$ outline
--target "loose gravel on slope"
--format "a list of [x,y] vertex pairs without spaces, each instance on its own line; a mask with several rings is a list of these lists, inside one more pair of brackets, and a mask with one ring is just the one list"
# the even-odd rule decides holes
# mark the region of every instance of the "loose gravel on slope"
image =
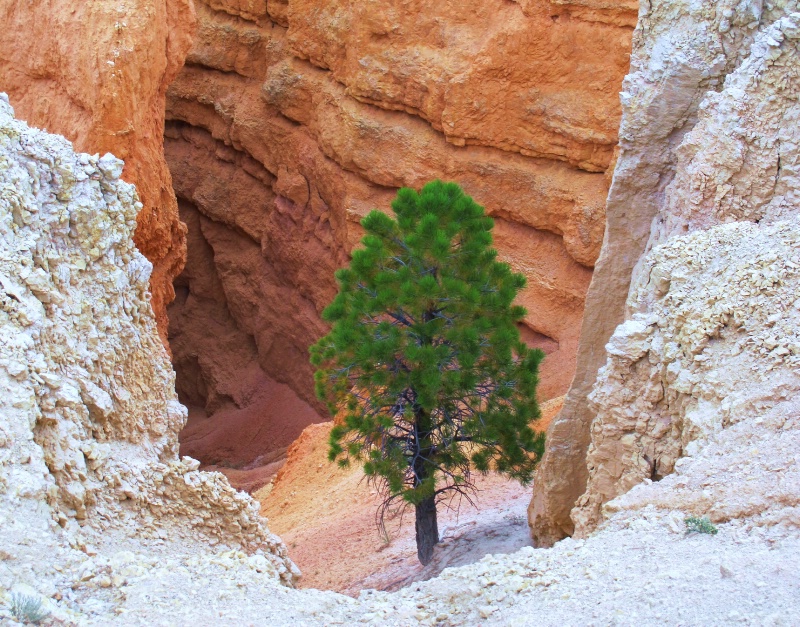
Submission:
[[779,527],[768,529],[737,523],[722,525],[717,535],[686,534],[681,512],[640,511],[635,515],[619,515],[596,535],[584,541],[564,540],[551,549],[526,548],[512,555],[490,556],[470,566],[445,570],[437,579],[415,584],[396,593],[364,591],[357,600],[331,592],[285,589],[257,571],[250,558],[236,553],[161,561],[139,576],[130,577],[120,591],[120,608],[85,617],[88,625],[230,625],[309,626],[361,624],[403,626],[421,625],[456,626],[485,625],[635,625],[647,624],[684,625],[796,625],[800,620],[800,537]]

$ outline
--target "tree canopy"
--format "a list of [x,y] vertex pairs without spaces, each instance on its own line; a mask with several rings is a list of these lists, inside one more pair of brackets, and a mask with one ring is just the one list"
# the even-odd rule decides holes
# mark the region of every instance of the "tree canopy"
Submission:
[[472,473],[493,470],[527,483],[544,448],[544,434],[533,431],[531,424],[540,415],[535,395],[542,352],[522,344],[517,325],[527,311],[513,302],[526,279],[498,260],[492,242],[493,221],[457,184],[434,181],[420,191],[401,188],[392,204],[395,219],[375,209],[361,221],[366,233],[348,268],[336,272],[340,292],[322,314],[333,327],[310,351],[316,368],[316,393],[338,417],[331,434],[329,458],[345,466],[355,459],[384,492],[384,508],[397,497],[415,506],[419,560],[426,564],[438,539],[435,504],[448,493],[470,491]]

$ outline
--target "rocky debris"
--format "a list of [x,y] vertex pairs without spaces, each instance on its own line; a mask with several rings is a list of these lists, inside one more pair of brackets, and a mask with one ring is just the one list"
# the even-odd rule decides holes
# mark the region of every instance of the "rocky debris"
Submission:
[[[178,296],[170,311],[170,336],[181,399],[204,410],[218,423],[228,422],[218,411],[261,414],[252,430],[272,431],[278,423],[291,424],[295,438],[314,418],[295,411],[283,415],[257,400],[265,378],[289,385],[302,401],[325,413],[314,397],[307,347],[326,332],[319,313],[337,291],[333,276],[362,235],[358,222],[371,208],[388,208],[398,186],[420,187],[435,177],[457,181],[496,217],[496,241],[501,257],[529,279],[520,301],[530,310],[522,329],[526,341],[547,351],[540,389],[544,399],[563,395],[572,377],[584,297],[603,236],[605,201],[619,115],[618,87],[626,68],[636,3],[534,0],[455,3],[419,0],[382,6],[334,1],[317,6],[304,0],[245,2],[199,0],[197,4],[198,32],[187,63],[168,91],[165,149],[189,235],[188,265],[176,282]],[[225,442],[223,435],[204,452],[193,450],[204,462]]]
[[[800,608],[792,597],[797,591],[797,582],[784,579],[800,549],[799,539],[741,525],[728,525],[716,536],[685,536],[681,512],[661,513],[646,510],[638,517],[618,516],[608,528],[585,541],[567,539],[548,549],[524,548],[512,556],[490,556],[473,565],[446,571],[435,580],[419,583],[394,594],[365,591],[359,598],[370,609],[361,619],[368,624],[419,625],[605,625],[633,621],[645,623],[728,624],[734,621],[777,625],[792,621]],[[722,562],[729,571],[739,573],[732,578],[722,577],[719,569]]]
[[[786,401],[775,405],[754,419],[745,419],[724,429],[704,447],[694,447],[693,453],[677,460],[674,473],[657,483],[646,480],[625,494],[605,504],[603,511],[606,516],[620,510],[639,510],[651,507],[668,510],[677,506],[696,516],[703,514],[716,523],[749,518],[764,527],[777,526],[795,532],[800,525],[800,474],[796,462],[800,408],[796,401]],[[739,472],[730,472],[735,467]]]
[[150,277],[151,301],[163,342],[167,339],[166,305],[174,298],[172,281],[182,268],[186,257],[185,232],[180,222],[171,179],[163,154],[164,99],[166,90],[182,66],[196,25],[192,0],[124,0],[103,4],[34,0],[21,4],[13,0],[0,0],[0,20],[5,26],[0,33],[0,89],[7,92],[19,118],[30,124],[66,136],[81,152],[105,154],[112,153],[126,162],[122,178],[136,185],[141,203],[134,240],[138,248],[154,265]]
[[[798,125],[793,122],[800,113],[796,100],[799,60],[797,44],[798,2],[789,0],[771,2],[727,0],[709,4],[677,0],[642,4],[634,39],[630,70],[620,95],[623,111],[620,133],[620,153],[608,199],[606,239],[587,298],[576,373],[562,413],[549,433],[550,445],[537,474],[529,516],[534,540],[544,546],[575,531],[569,512],[586,488],[588,450],[597,406],[586,400],[607,356],[604,349],[616,326],[633,313],[625,307],[630,290],[649,279],[650,268],[643,260],[647,251],[674,236],[734,221],[772,222],[797,215]],[[652,299],[659,297],[667,284],[652,284]]]
[[[256,624],[321,626],[326,625],[396,625],[400,627],[428,626],[609,624],[630,622],[678,624],[792,624],[800,613],[800,586],[793,575],[800,552],[799,536],[779,527],[766,528],[738,520],[720,526],[718,535],[686,534],[682,510],[662,511],[646,508],[633,512],[618,512],[602,530],[585,540],[566,539],[550,549],[525,548],[512,555],[491,555],[472,565],[447,569],[435,579],[419,582],[394,593],[365,590],[355,599],[328,591],[290,589],[274,584],[275,580],[259,571],[264,562],[234,551],[179,557],[169,553],[118,552],[101,559],[92,558],[91,572],[78,563],[71,567],[80,576],[95,575],[76,587],[94,592],[81,597],[82,614],[71,616],[88,625]],[[101,602],[102,595],[117,590],[112,602]],[[0,616],[8,615],[0,595]],[[71,597],[78,596],[70,590],[60,594]]]
[[[0,395],[0,545],[3,549],[2,589],[25,584],[61,601],[62,612],[75,612],[89,591],[81,582],[96,578],[64,565],[80,561],[113,547],[176,545],[191,539],[186,552],[197,552],[197,545],[261,556],[270,563],[265,575],[290,586],[298,574],[279,539],[270,533],[255,501],[233,489],[221,474],[199,472],[197,460],[177,457],[177,435],[187,416],[174,393],[174,374],[158,335],[147,288],[151,265],[136,249],[131,238],[140,204],[134,187],[118,179],[123,163],[111,155],[76,154],[65,138],[44,133],[15,120],[5,95],[0,101]],[[78,585],[77,595],[65,596],[60,590]],[[112,603],[109,591],[98,603]]]

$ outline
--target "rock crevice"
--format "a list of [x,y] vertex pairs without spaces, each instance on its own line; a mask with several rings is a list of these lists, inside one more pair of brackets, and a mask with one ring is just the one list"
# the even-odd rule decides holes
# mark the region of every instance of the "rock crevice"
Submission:
[[[306,349],[325,330],[318,315],[335,293],[333,274],[362,236],[358,221],[373,208],[387,209],[399,186],[420,187],[434,178],[455,180],[497,219],[496,241],[501,257],[527,276],[529,284],[521,299],[529,311],[524,335],[548,351],[541,391],[546,399],[562,394],[572,377],[583,299],[603,235],[603,211],[618,117],[617,84],[626,68],[631,23],[584,21],[574,11],[621,16],[631,8],[527,2],[518,4],[502,1],[472,6],[424,2],[350,5],[334,1],[313,5],[301,0],[278,3],[197,2],[198,30],[187,64],[168,91],[166,151],[179,197],[190,202],[205,219],[203,229],[215,232],[214,261],[235,325],[254,337],[260,366],[270,379],[288,384],[300,398],[316,407]],[[190,293],[172,308],[173,335],[191,336],[186,326],[205,315],[195,311],[190,282],[178,280]],[[194,343],[196,355],[178,347],[175,363],[210,368],[200,353],[225,353],[225,347],[209,338]],[[261,261],[224,247],[234,245],[235,236],[221,234],[224,228],[244,231],[261,244]],[[295,288],[294,294],[281,292],[284,284]],[[208,372],[205,380],[220,380],[220,375]]]

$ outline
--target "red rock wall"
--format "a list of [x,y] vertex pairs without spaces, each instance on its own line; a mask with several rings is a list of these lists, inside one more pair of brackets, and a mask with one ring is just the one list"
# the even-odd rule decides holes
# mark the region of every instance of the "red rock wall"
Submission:
[[126,162],[122,178],[136,185],[143,208],[139,211],[135,243],[154,265],[150,283],[153,305],[162,339],[166,342],[166,304],[173,299],[173,280],[182,268],[186,254],[184,229],[180,222],[170,174],[163,156],[164,93],[182,66],[196,25],[192,0],[121,0],[114,2],[68,2],[64,0],[0,0],[0,90],[7,93],[19,119],[69,138],[79,152],[100,153],[111,152]]
[[496,218],[495,241],[501,256],[530,280],[519,301],[529,309],[522,331],[526,340],[548,352],[540,388],[543,399],[564,394],[573,375],[585,295],[603,237],[605,200],[620,114],[618,91],[627,67],[636,8],[634,1],[576,0],[500,0],[349,2],[338,0],[198,0],[198,33],[186,65],[168,91],[165,151],[190,232],[189,264],[177,283],[180,295],[170,310],[170,332],[181,396],[215,414],[223,406],[241,411],[260,403],[263,421],[286,420],[257,398],[259,376],[287,384],[297,395],[297,407],[316,405],[306,348],[326,331],[318,315],[335,293],[334,274],[360,236],[359,219],[373,208],[388,208],[398,186],[418,187],[435,178],[457,181]]

